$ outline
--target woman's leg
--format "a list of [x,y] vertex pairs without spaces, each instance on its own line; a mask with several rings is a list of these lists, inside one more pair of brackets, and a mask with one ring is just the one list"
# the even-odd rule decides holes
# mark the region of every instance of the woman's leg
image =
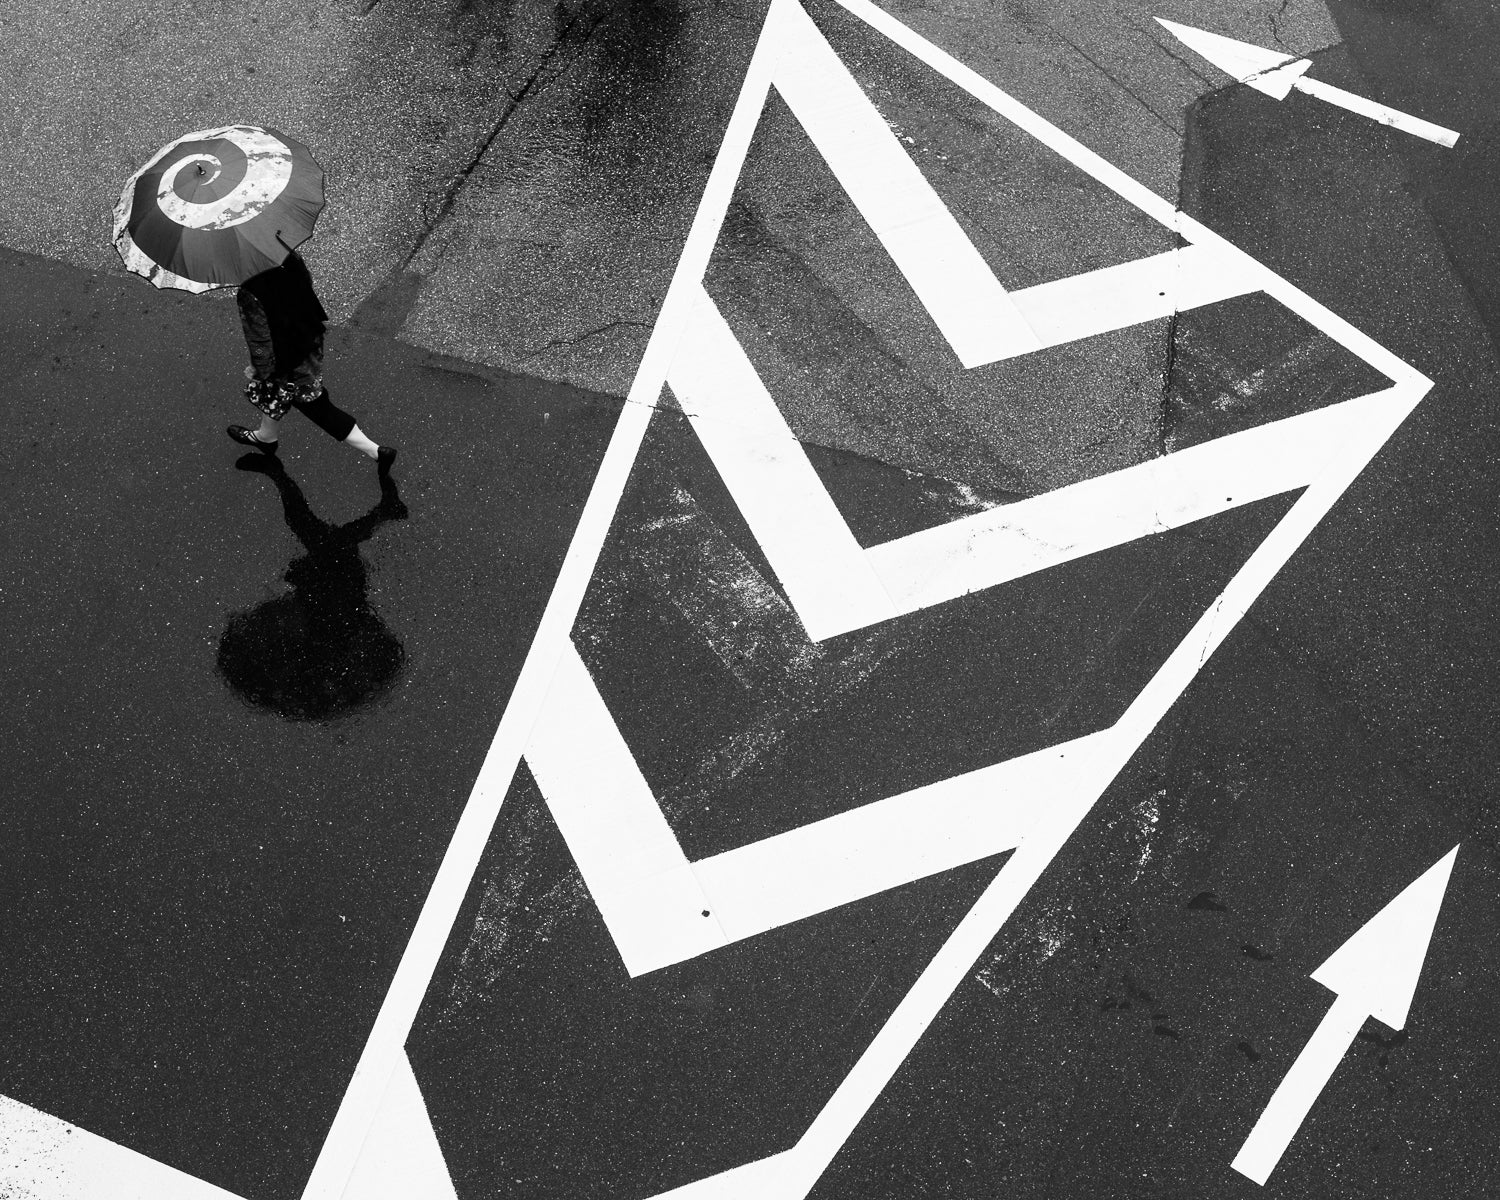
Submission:
[[[294,401],[294,407],[331,437],[340,441],[350,441],[357,436],[356,448],[365,449],[358,441],[369,442],[359,431],[354,417],[332,403],[325,387],[312,401]],[[376,448],[365,451],[371,458],[375,456]]]
[[377,457],[380,447],[363,433],[356,423],[351,429],[349,433],[343,440],[372,459]]
[[359,428],[353,416],[333,405],[325,387],[314,400],[294,403],[296,408],[332,437],[348,444],[378,462],[382,476],[388,472],[396,454],[395,449],[390,447],[383,448],[365,435]]

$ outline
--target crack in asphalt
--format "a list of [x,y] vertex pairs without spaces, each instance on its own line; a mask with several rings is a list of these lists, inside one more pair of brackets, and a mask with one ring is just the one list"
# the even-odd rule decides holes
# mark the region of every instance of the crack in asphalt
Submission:
[[1279,23],[1280,19],[1285,16],[1290,4],[1290,0],[1281,0],[1278,9],[1269,15],[1268,21],[1272,36],[1277,46],[1284,50],[1289,49],[1281,37]]
[[621,327],[630,327],[648,329],[652,327],[652,322],[622,319],[609,322],[583,331],[571,337],[553,339],[522,356],[522,361],[526,361],[553,350],[575,346],[587,340]]
[[[524,103],[540,94],[565,75],[577,60],[577,53],[587,46],[599,28],[619,10],[628,6],[631,0],[616,0],[601,7],[586,0],[570,13],[562,2],[557,4],[554,15],[563,22],[518,91],[507,92],[508,100],[503,110],[473,149],[464,165],[451,177],[438,200],[422,205],[422,228],[405,253],[358,307],[382,308],[388,293],[400,285],[415,259],[452,212],[463,189],[479,168],[495,142]],[[382,0],[364,0],[364,16],[373,11]],[[565,50],[574,52],[561,64],[554,62]]]
[[1164,38],[1157,42],[1158,46],[1164,54],[1182,66],[1211,93],[1220,89],[1220,85],[1200,70],[1195,63],[1179,54]]
[[1148,103],[1121,79],[1053,26],[1047,25],[1049,32],[1060,41],[1069,47],[1135,102],[1165,128],[1172,132],[1180,135],[1182,131]]
[[1176,365],[1178,340],[1181,311],[1175,308],[1168,321],[1166,333],[1165,359],[1163,364],[1160,403],[1157,415],[1157,456],[1162,457],[1169,453],[1169,445],[1174,423],[1172,415],[1172,383]]
[[[600,26],[618,9],[625,6],[628,0],[617,0],[600,11],[577,38],[573,34],[592,6],[587,1],[570,15],[519,90],[509,94],[509,101],[500,115],[472,152],[467,163],[452,177],[436,205],[424,212],[424,227],[400,264],[399,270],[405,270],[450,214],[462,189],[482,163],[495,141],[522,105],[562,77],[577,59],[571,59],[548,74],[548,68],[563,49],[580,49],[586,45]],[[557,11],[560,16],[565,9],[560,3]]]

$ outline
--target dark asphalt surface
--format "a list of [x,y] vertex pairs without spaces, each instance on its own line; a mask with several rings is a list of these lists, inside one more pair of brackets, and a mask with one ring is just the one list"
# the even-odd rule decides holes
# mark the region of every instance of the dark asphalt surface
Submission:
[[[254,413],[238,394],[244,353],[234,309],[6,252],[0,258],[0,314],[9,335],[0,356],[10,407],[0,583],[7,794],[0,833],[5,920],[0,937],[0,1070],[6,1094],[252,1198],[298,1194],[508,695],[619,404],[558,385],[502,376],[393,343],[340,333],[329,341],[329,389],[374,435],[403,449],[385,500],[370,461],[289,416],[281,450],[287,483],[235,468],[243,456],[222,428]],[[372,525],[362,546],[334,545],[327,526]]]
[[[1500,24],[1479,0],[1332,3],[1344,45],[1314,55],[1313,76],[1462,130],[1448,152],[1294,94],[1285,103],[1233,86],[1186,110],[1182,206],[1430,376],[1437,385],[1236,628],[986,952],[813,1193],[816,1200],[1256,1196],[1349,1200],[1500,1195],[1500,1003],[1494,661],[1500,221]],[[0,460],[0,625],[9,793],[0,815],[0,1092],[254,1199],[297,1196],[523,656],[620,402],[432,354],[386,336],[401,319],[336,331],[329,387],[373,436],[402,446],[393,489],[379,489],[369,463],[289,418],[282,480],[241,469],[221,426],[244,417],[233,309],[7,251],[0,258],[9,451]],[[669,406],[655,416],[573,637],[692,858],[1109,723],[1290,503],[1283,496],[870,630],[809,645],[700,445]],[[791,1145],[1000,862],[981,862],[630,981],[536,787],[522,768],[407,1048],[460,1196],[641,1198]],[[1367,377],[1334,347],[1261,300],[1237,301],[1037,365],[1059,383],[1032,409],[1023,383],[991,378],[958,420],[911,323],[891,328],[889,279],[847,284],[840,263],[869,253],[842,212],[788,257],[796,214],[828,194],[825,180],[781,183],[806,152],[775,132],[759,141],[708,281],[804,437],[820,474],[866,544],[1366,389]],[[1228,1163],[1331,1000],[1307,975],[1390,897],[1455,844],[1463,844],[1406,1032],[1368,1024],[1264,1190]],[[937,189],[1005,254],[1007,207],[925,162]],[[1102,262],[1046,257],[1005,268],[1057,275],[1149,251],[1118,220],[1097,237]],[[1100,413],[1072,385],[1107,368],[1136,383]],[[314,629],[319,646],[381,646],[311,673],[297,646]],[[788,388],[801,321],[816,374]],[[846,364],[882,343],[897,348],[860,375]],[[1049,216],[1066,224],[1077,196],[1062,182]],[[282,669],[247,680],[257,641]],[[872,93],[886,70],[872,47],[860,60]]]

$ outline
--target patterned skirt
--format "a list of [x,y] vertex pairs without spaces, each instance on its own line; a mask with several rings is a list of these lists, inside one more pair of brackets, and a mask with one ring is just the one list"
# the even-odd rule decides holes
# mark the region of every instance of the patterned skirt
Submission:
[[302,382],[287,380],[274,380],[266,381],[253,379],[245,386],[244,393],[248,402],[264,415],[274,420],[280,420],[293,404],[315,401],[322,392],[322,384],[320,378]]

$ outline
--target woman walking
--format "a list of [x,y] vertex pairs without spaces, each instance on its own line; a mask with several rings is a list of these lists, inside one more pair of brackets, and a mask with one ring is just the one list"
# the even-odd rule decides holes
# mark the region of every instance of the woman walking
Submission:
[[292,250],[280,265],[255,275],[239,286],[236,299],[251,360],[245,397],[262,413],[259,427],[253,430],[237,424],[226,427],[232,440],[274,456],[279,450],[279,420],[293,407],[335,439],[347,443],[377,462],[380,476],[387,475],[398,452],[395,447],[378,445],[361,430],[353,416],[332,404],[322,378],[323,341],[328,317],[314,290],[310,273],[300,256]]
[[246,396],[262,415],[257,429],[232,424],[226,429],[231,439],[271,456],[279,450],[279,419],[293,406],[330,435],[377,461],[380,477],[387,477],[397,449],[378,445],[361,431],[354,417],[332,405],[322,381],[323,338],[328,318],[313,288],[310,273],[294,249],[308,239],[324,203],[324,174],[304,144],[272,128],[237,125],[192,132],[167,145],[127,181],[114,212],[114,242],[126,267],[157,286],[198,293],[236,284],[239,310],[251,358]]

